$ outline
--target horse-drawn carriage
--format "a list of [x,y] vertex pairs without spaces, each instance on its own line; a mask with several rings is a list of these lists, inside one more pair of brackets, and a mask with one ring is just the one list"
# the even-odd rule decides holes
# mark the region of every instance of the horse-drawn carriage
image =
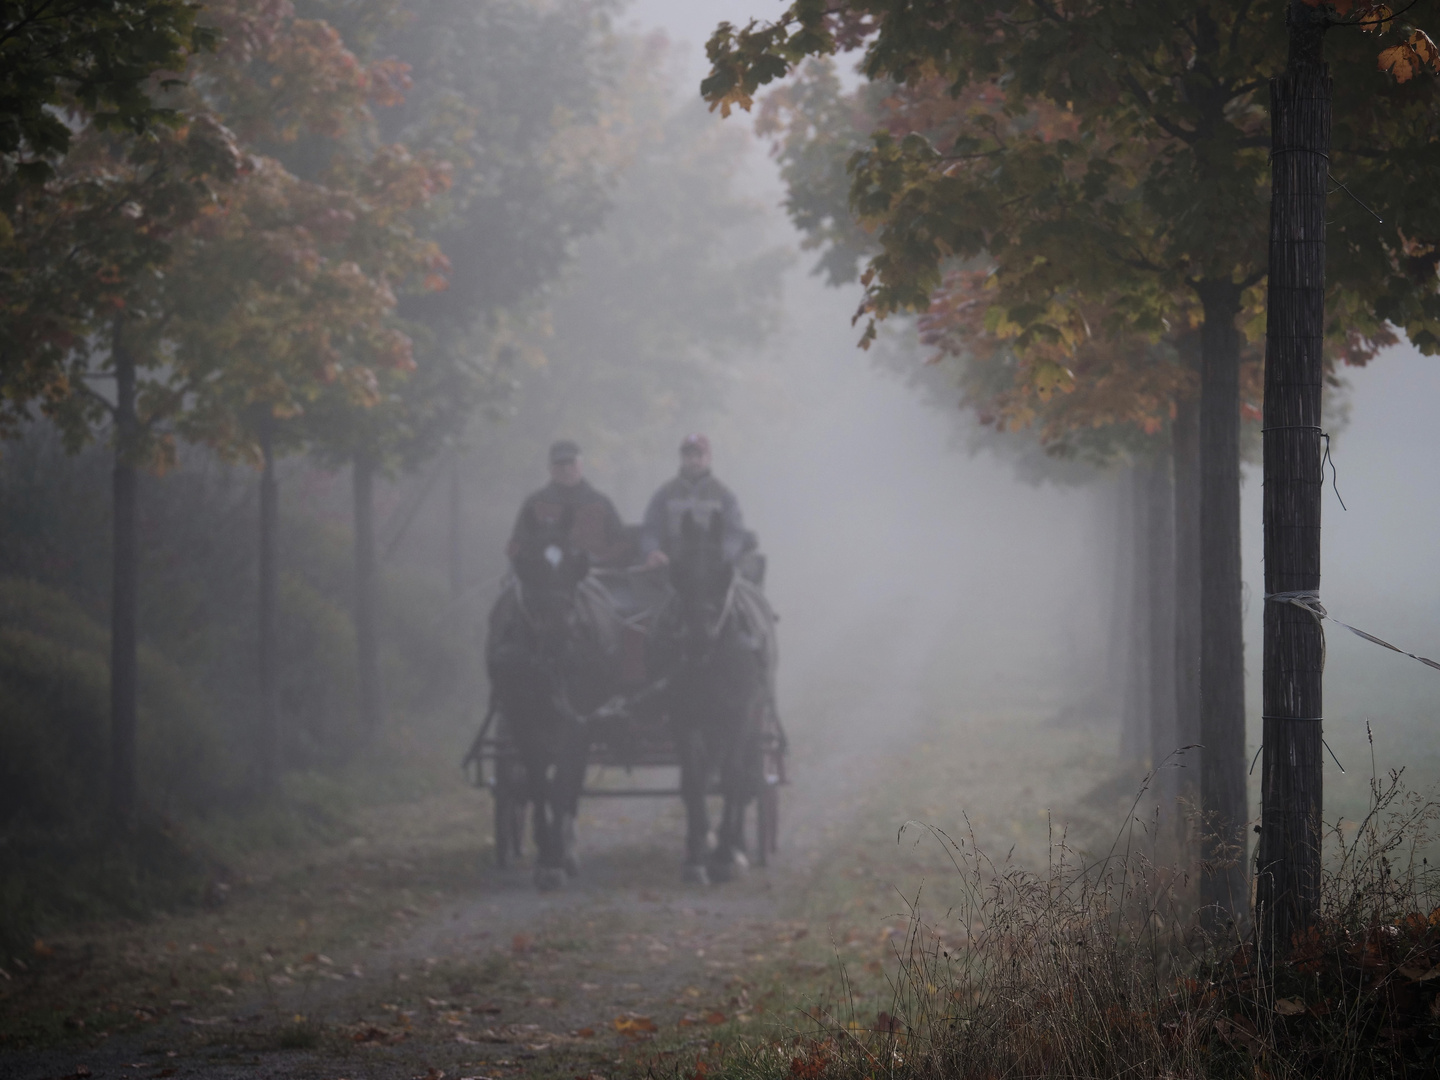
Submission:
[[[676,557],[667,568],[596,569],[567,545],[568,523],[561,521],[515,555],[514,573],[491,612],[486,655],[491,684],[491,706],[464,762],[475,785],[488,789],[493,799],[495,859],[502,867],[521,857],[527,806],[538,851],[536,883],[550,889],[575,872],[575,820],[579,797],[682,797],[687,811],[686,878],[695,881],[722,880],[747,862],[747,849],[762,866],[777,847],[779,788],[785,781],[785,740],[775,703],[775,616],[759,586],[722,557],[718,518],[706,528],[687,516]],[[679,786],[640,783],[658,767],[680,768]],[[720,795],[724,805],[712,848],[705,800]],[[749,804],[756,804],[753,840],[746,833]]]

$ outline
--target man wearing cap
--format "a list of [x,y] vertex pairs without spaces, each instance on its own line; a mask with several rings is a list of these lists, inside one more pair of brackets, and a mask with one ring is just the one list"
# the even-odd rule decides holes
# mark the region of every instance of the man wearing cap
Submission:
[[561,520],[568,507],[573,513],[570,537],[573,546],[588,553],[593,566],[622,565],[630,551],[630,540],[611,500],[591,486],[582,476],[579,447],[573,440],[563,439],[552,444],[549,451],[550,483],[527,498],[520,511],[507,550],[512,559],[520,549],[526,532],[538,526],[553,524]]
[[667,565],[677,544],[684,515],[688,510],[699,524],[707,525],[713,512],[720,511],[724,525],[723,543],[725,557],[733,563],[754,546],[754,537],[746,531],[738,502],[733,493],[712,474],[710,442],[704,434],[693,434],[685,437],[680,447],[681,462],[678,475],[665,483],[653,496],[644,515],[641,537],[641,551],[647,567]]

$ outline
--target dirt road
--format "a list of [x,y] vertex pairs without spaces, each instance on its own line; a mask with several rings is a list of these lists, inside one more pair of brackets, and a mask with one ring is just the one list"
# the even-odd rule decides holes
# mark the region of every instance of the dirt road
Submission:
[[1094,726],[1054,726],[1057,701],[1021,688],[1004,705],[965,695],[941,654],[898,632],[857,666],[854,649],[838,648],[790,710],[794,783],[783,793],[781,857],[738,882],[702,889],[680,884],[682,820],[679,802],[595,800],[584,807],[582,877],[560,893],[537,895],[523,867],[501,873],[488,866],[483,796],[444,776],[426,798],[369,812],[354,838],[292,859],[257,858],[218,907],[129,926],[106,925],[45,942],[5,970],[0,1076],[63,1077],[588,1077],[628,1075],[652,1066],[693,1071],[693,1059],[735,1039],[772,1039],[805,1024],[804,1010],[834,1007],[842,963],[847,973],[845,1007],[871,1014],[883,1005],[893,946],[908,926],[905,900],[923,886],[942,898],[948,865],[938,848],[894,839],[904,820],[918,817],[954,830],[968,806],[970,823],[989,843],[1044,851],[1050,812],[1083,823],[1114,818],[1114,806],[1085,804],[1083,794],[1109,762],[1112,737]]

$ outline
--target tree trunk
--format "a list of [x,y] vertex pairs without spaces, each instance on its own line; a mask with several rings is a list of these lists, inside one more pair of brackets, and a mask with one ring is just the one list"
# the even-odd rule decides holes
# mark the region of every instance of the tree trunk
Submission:
[[448,515],[448,561],[450,593],[453,600],[458,600],[463,590],[463,559],[462,555],[463,533],[462,522],[463,510],[461,477],[462,459],[458,451],[452,454],[449,482]]
[[1167,451],[1145,465],[1147,561],[1149,603],[1148,607],[1149,673],[1148,739],[1152,768],[1157,769],[1151,791],[1160,809],[1160,824],[1168,836],[1175,816],[1176,771],[1173,753],[1177,746],[1175,672],[1175,560],[1173,525],[1173,490],[1170,455]]
[[1113,560],[1111,570],[1108,646],[1106,679],[1108,706],[1120,723],[1120,742],[1124,742],[1124,723],[1132,642],[1130,632],[1130,618],[1134,585],[1131,517],[1133,493],[1127,470],[1113,476],[1111,524],[1112,528]]
[[376,466],[372,458],[357,454],[353,466],[355,550],[356,563],[355,611],[358,657],[358,681],[360,715],[364,731],[371,735],[379,729],[383,713],[379,672],[377,623],[378,605],[378,587],[373,505],[373,491]]
[[259,706],[257,748],[257,769],[259,785],[262,789],[272,788],[278,780],[281,768],[281,737],[279,716],[278,627],[278,490],[273,449],[273,418],[267,414],[261,419],[260,440],[263,457],[263,468],[259,485],[259,553],[258,642]]
[[[1200,668],[1199,481],[1199,446],[1198,401],[1189,397],[1178,402],[1172,429],[1172,453],[1174,469],[1175,607],[1175,721],[1177,746],[1192,746],[1201,743],[1199,682]],[[1200,751],[1187,751],[1176,770],[1175,794],[1191,814],[1200,804]],[[1176,821],[1180,837],[1185,836],[1184,821]]]
[[136,464],[140,426],[136,410],[136,365],[122,340],[121,323],[117,317],[112,342],[112,356],[116,382],[115,443],[113,477],[111,655],[110,687],[111,721],[110,801],[113,826],[125,831],[134,826],[137,790],[136,767],[138,676],[138,534],[138,470]]
[[1244,668],[1241,589],[1239,470],[1239,337],[1235,322],[1240,306],[1240,286],[1224,280],[1201,282],[1198,288],[1205,319],[1201,334],[1200,463],[1200,648],[1202,857],[1200,899],[1207,926],[1220,931],[1230,921],[1243,923],[1248,912],[1247,878]]
[[1286,74],[1271,81],[1272,131],[1272,176],[1265,378],[1263,519],[1266,603],[1264,608],[1262,821],[1257,874],[1257,917],[1263,954],[1286,949],[1294,934],[1311,925],[1318,911],[1321,873],[1323,631],[1317,618],[1274,595],[1299,592],[1319,598],[1322,477],[1321,447],[1327,175],[1330,146],[1332,85],[1323,61],[1323,26],[1314,12],[1293,3],[1289,19],[1290,55]]
[[1144,466],[1130,466],[1125,473],[1125,483],[1129,490],[1128,512],[1122,525],[1129,537],[1128,543],[1131,559],[1121,571],[1130,577],[1129,602],[1123,631],[1126,643],[1126,659],[1120,751],[1122,761],[1144,764],[1150,757],[1151,647],[1152,578],[1149,568],[1152,553],[1148,533],[1150,493]]

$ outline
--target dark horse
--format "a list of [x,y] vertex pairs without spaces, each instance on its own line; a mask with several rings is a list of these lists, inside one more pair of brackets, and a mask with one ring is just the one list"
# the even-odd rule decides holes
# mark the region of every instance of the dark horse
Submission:
[[[774,714],[773,682],[776,659],[775,617],[758,586],[740,576],[723,552],[723,520],[716,512],[704,528],[687,512],[681,523],[679,547],[671,561],[672,601],[660,622],[655,639],[660,669],[668,675],[667,703],[681,765],[681,791],[687,814],[685,879],[697,883],[726,880],[747,867],[744,836],[746,811],[763,787],[762,738]],[[718,773],[723,807],[713,850],[709,845],[709,823],[706,799],[712,777]]]
[[513,559],[514,579],[491,610],[486,645],[486,661],[500,734],[516,748],[519,775],[515,778],[523,801],[532,805],[532,831],[538,851],[535,880],[541,889],[554,889],[579,871],[575,851],[575,820],[587,762],[589,738],[584,715],[606,697],[605,663],[579,601],[580,588],[590,568],[587,556],[569,544],[571,515],[568,511],[557,523],[536,525],[523,539]]

